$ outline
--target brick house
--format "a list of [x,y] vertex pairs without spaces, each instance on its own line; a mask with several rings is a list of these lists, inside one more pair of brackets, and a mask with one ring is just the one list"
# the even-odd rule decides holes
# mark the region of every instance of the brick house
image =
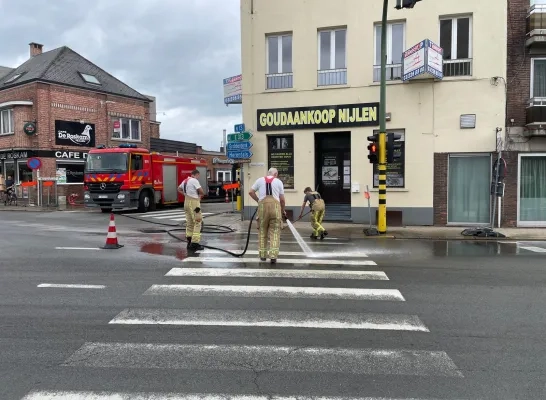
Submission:
[[546,46],[545,42],[546,16],[546,0],[512,0],[508,3],[507,38],[507,90],[506,125],[502,156],[506,163],[505,193],[501,207],[501,225],[508,227],[546,227]]
[[155,98],[139,93],[66,46],[44,52],[42,44],[30,43],[30,58],[15,69],[0,66],[0,173],[13,176],[17,183],[37,181],[37,172],[27,167],[27,160],[31,157],[37,157],[41,160],[40,177],[58,177],[58,196],[83,192],[83,172],[85,159],[89,150],[97,145],[116,146],[123,142],[131,142],[150,149],[150,138],[159,137],[159,123],[155,121]]

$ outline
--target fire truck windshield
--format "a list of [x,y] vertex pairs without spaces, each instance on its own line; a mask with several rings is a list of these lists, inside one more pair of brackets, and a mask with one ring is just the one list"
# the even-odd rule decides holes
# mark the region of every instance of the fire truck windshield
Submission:
[[113,172],[122,173],[127,172],[128,168],[128,157],[127,153],[103,153],[99,154],[88,154],[85,169],[87,173],[92,172],[96,173],[107,172],[111,173]]

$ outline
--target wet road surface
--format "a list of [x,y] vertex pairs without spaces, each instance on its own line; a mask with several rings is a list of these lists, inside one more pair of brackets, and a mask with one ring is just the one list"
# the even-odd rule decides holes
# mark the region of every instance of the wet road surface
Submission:
[[[124,247],[118,250],[95,250],[104,244],[109,215],[52,213],[1,213],[5,229],[0,235],[3,261],[0,268],[0,399],[49,399],[64,393],[67,399],[94,399],[135,398],[139,392],[143,399],[186,399],[191,394],[218,394],[240,399],[296,396],[389,399],[545,399],[546,341],[544,337],[546,293],[546,242],[418,241],[328,238],[320,243],[305,237],[315,257],[305,255],[291,234],[283,231],[282,262],[274,266],[258,261],[256,236],[253,232],[250,249],[244,259],[235,259],[212,249],[188,255],[185,246],[163,233],[144,234],[140,230],[151,225],[116,217],[118,236]],[[244,234],[204,235],[208,244],[237,251],[244,243]]]

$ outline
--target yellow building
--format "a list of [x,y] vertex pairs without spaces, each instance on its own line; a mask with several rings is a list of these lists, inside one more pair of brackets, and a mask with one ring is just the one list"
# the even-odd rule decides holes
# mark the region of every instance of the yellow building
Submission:
[[[377,196],[377,169],[367,158],[368,137],[378,131],[382,1],[342,0],[241,0],[243,103],[243,120],[247,130],[253,133],[252,163],[244,165],[244,202],[247,215],[254,211],[256,204],[248,195],[248,187],[272,166],[278,168],[286,189],[287,208],[297,217],[306,186],[316,187],[327,203],[327,219],[360,223],[368,221],[367,201],[364,194],[368,185],[372,201],[372,222],[376,222]],[[505,127],[506,25],[506,5],[501,6],[497,0],[421,1],[411,10],[395,10],[391,0],[388,15],[387,38],[387,132],[402,134],[401,159],[388,167],[387,225],[478,224],[488,223],[490,218],[490,176],[499,128]],[[411,65],[425,66],[440,61],[441,79],[422,74],[411,79],[401,79],[421,72]],[[441,47],[444,55],[435,60],[432,51],[424,61],[422,47],[427,39]]]

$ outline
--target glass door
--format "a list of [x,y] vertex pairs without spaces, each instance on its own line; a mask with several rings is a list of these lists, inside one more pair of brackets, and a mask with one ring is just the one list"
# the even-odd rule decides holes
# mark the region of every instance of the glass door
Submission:
[[490,223],[490,199],[491,157],[488,153],[487,155],[450,155],[449,159],[448,180],[448,223],[459,224],[472,224],[481,225]]
[[524,155],[520,154],[519,167],[518,220],[518,226],[535,226],[539,227],[546,226],[546,154],[542,155]]

